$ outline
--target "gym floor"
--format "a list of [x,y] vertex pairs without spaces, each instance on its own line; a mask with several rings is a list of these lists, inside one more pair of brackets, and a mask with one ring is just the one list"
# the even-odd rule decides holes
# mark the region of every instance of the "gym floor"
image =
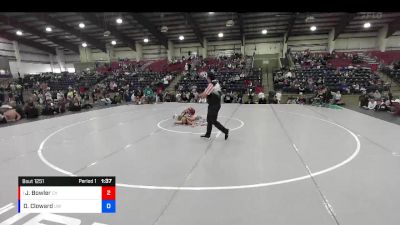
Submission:
[[[205,131],[205,126],[190,127],[173,125],[172,115],[191,105],[199,115],[206,116],[207,104],[164,103],[152,105],[127,105],[68,115],[0,128],[0,225],[31,224],[40,217],[47,224],[60,224],[171,225],[263,225],[267,224],[282,225],[398,225],[400,220],[398,203],[400,199],[400,152],[399,125],[382,120],[348,109],[334,109],[297,105],[254,105],[222,104],[219,121],[231,129],[228,141],[214,127],[212,138],[208,140],[199,138]],[[65,176],[74,174],[80,176],[117,176],[117,214],[17,214],[17,176]],[[55,216],[63,219],[50,223]]]

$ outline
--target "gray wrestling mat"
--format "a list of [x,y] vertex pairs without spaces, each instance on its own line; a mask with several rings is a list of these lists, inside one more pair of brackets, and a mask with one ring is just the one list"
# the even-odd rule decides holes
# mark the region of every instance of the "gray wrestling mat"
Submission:
[[[191,105],[201,115],[206,115],[206,104],[195,104],[164,103],[153,105],[128,105],[98,110],[0,128],[0,225],[33,224],[132,225],[301,225],[398,225],[400,220],[399,208],[400,196],[400,126],[347,109],[334,109],[295,105],[250,105],[222,104],[219,120],[231,130],[228,142],[214,127],[212,139],[204,140],[199,137],[205,130],[205,126],[187,127],[173,125],[172,115]],[[83,176],[117,176],[117,214],[17,214],[17,176],[64,176],[72,174]]]

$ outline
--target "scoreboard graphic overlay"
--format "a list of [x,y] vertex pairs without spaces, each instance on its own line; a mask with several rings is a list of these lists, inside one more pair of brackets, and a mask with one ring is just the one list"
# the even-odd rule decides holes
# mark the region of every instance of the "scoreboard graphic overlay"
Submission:
[[115,177],[42,177],[18,177],[18,213],[116,213],[116,190],[115,186],[116,182]]

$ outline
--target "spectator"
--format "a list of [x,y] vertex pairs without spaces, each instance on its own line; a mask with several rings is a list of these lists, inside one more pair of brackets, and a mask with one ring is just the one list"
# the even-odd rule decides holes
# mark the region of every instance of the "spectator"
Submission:
[[364,106],[364,109],[370,110],[374,110],[376,108],[377,104],[377,102],[372,98],[370,98],[368,104],[368,106]]
[[148,86],[146,86],[146,88],[144,90],[145,101],[149,104],[153,103],[154,101],[154,93],[152,89]]
[[14,109],[8,109],[0,116],[0,123],[4,123],[15,122],[21,119],[21,115]]
[[176,94],[176,100],[177,102],[181,102],[182,98],[181,100],[181,93],[178,91]]
[[73,98],[70,102],[69,105],[69,111],[80,111],[81,109],[81,102],[78,96],[77,94],[76,96],[75,92]]
[[2,105],[5,101],[5,95],[4,88],[1,88],[0,86],[0,105]]
[[265,94],[262,92],[261,91],[258,95],[258,104],[267,104],[267,99],[266,101]]
[[393,101],[393,103],[390,109],[391,109],[392,115],[399,116],[400,116],[400,99],[395,99],[397,100]]
[[26,118],[30,119],[37,118],[38,118],[39,114],[39,113],[38,109],[37,109],[32,101],[29,101],[25,107],[24,111],[25,111]]
[[373,95],[373,96],[376,101],[381,100],[381,95],[379,91],[377,90],[376,90]]
[[388,94],[388,98],[390,105],[392,105],[393,95],[391,91],[389,90]]
[[111,104],[120,104],[122,102],[122,98],[119,93],[116,93],[114,96],[114,97],[111,102]]
[[364,108],[368,107],[368,101],[369,103],[368,98],[368,97],[366,93],[367,92],[363,92],[359,97],[359,106]]
[[112,103],[112,102],[109,95],[107,95],[99,101],[103,102],[105,105],[108,105]]
[[280,90],[278,90],[275,95],[275,98],[277,102],[277,104],[280,104],[281,100],[281,98],[282,94]]
[[336,91],[338,92],[334,93],[334,103],[338,105],[341,104],[342,96],[340,92],[341,91]]

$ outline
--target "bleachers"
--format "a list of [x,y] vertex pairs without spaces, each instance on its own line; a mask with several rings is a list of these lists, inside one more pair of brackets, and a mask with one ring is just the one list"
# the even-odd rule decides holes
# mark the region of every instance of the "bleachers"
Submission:
[[7,79],[12,78],[12,74],[0,74],[0,79]]
[[207,86],[207,80],[203,77],[199,75],[205,72],[208,73],[214,73],[222,88],[229,92],[243,92],[247,90],[250,83],[253,90],[258,90],[262,89],[262,75],[260,71],[245,71],[247,63],[251,62],[248,57],[242,58],[240,54],[236,54],[229,57],[224,56],[224,57],[200,59],[196,59],[188,62],[195,65],[190,74],[188,73],[182,77],[175,87],[176,90],[181,91],[192,91],[191,87],[195,86],[197,91],[200,92],[204,90]]
[[48,87],[52,90],[68,90],[69,87],[74,88],[78,88],[82,86],[90,87],[99,82],[106,77],[106,75],[90,74],[83,75],[79,75],[68,73],[57,74],[49,73],[39,75],[25,75],[22,81],[26,89],[27,88],[33,88],[37,82],[42,83],[46,83]]
[[382,64],[387,65],[391,64],[394,62],[400,61],[400,51],[398,50],[395,51],[388,51],[384,52],[376,51],[372,51],[367,54],[371,56],[372,57],[376,57]]
[[[116,83],[118,87],[120,87],[128,85],[131,90],[143,89],[147,86],[149,86],[153,88],[153,89],[160,88],[163,90],[169,85],[162,82],[164,77],[168,74],[164,73],[152,72],[141,72],[139,73],[132,73],[112,75],[109,76],[100,83],[107,84],[111,83],[109,82],[114,82]],[[176,74],[174,73],[170,73],[167,75],[171,75],[172,79],[170,81],[171,83],[176,76]]]
[[[260,71],[255,71],[248,76],[242,77],[240,72],[235,72],[229,71],[231,72],[218,72],[214,74],[216,74],[216,78],[219,82],[222,88],[229,92],[233,91],[234,92],[242,92],[246,91],[249,85],[247,85],[251,82],[254,89],[257,87],[261,87],[262,83],[262,75]],[[206,79],[196,74],[183,76],[176,86],[176,89],[180,91],[192,91],[191,88],[192,86],[196,86],[197,91],[200,92],[206,88],[208,84]],[[183,87],[180,90],[179,87]]]
[[[297,93],[301,92],[306,93],[313,93],[317,88],[317,86],[322,85],[329,88],[333,91],[341,91],[347,94],[349,89],[350,93],[358,93],[363,86],[367,92],[378,90],[380,91],[385,90],[389,90],[387,86],[383,85],[378,75],[372,73],[369,68],[355,68],[351,69],[345,68],[338,70],[334,68],[306,68],[292,71],[293,77],[285,77],[285,74],[281,71],[274,72],[273,77],[275,90],[281,89],[283,92],[290,93]],[[353,88],[356,84],[360,87],[357,89]]]
[[399,83],[400,83],[400,69],[390,69],[389,67],[385,67],[381,70],[385,73],[391,78],[395,81]]

